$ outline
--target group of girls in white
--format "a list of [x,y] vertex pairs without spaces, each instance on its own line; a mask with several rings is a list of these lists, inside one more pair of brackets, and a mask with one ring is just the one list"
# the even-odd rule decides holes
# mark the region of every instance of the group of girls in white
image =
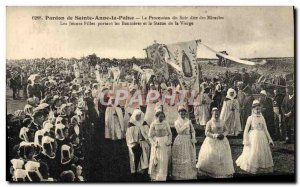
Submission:
[[[196,134],[193,126],[187,115],[187,109],[183,106],[178,106],[178,117],[174,124],[177,134],[173,143],[171,129],[161,106],[155,108],[155,118],[149,126],[144,118],[144,114],[140,109],[135,109],[131,115],[126,133],[126,140],[129,151],[130,165],[131,173],[148,172],[151,181],[181,180],[190,180],[197,179],[197,176],[206,176],[216,178],[226,178],[233,177],[235,172],[230,145],[227,138],[228,132],[226,124],[221,118],[220,112],[218,108],[212,108],[212,118],[206,123],[205,132],[206,137],[201,146],[197,160],[195,144],[197,143]],[[252,174],[265,173],[273,172],[273,163],[270,145],[274,145],[267,129],[265,120],[261,112],[261,107],[259,101],[254,100],[252,107],[252,115],[248,117],[244,133],[244,138],[243,142],[244,146],[242,153],[234,163],[243,170]]]

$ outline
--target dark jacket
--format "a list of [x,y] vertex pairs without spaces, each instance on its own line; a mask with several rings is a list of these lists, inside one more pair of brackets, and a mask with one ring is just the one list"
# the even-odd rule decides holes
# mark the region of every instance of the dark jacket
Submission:
[[289,118],[292,118],[290,119],[294,118],[295,114],[294,112],[295,106],[295,102],[294,95],[290,100],[289,97],[290,96],[286,95],[283,100],[281,107],[281,109],[284,115],[285,114],[291,112],[291,114]]

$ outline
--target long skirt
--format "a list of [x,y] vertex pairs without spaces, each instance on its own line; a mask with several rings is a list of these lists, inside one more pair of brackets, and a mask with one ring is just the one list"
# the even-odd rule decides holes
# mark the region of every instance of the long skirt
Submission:
[[232,112],[228,115],[230,115],[225,122],[225,124],[228,130],[228,136],[237,136],[242,131],[240,119],[240,113],[236,112]]
[[[140,147],[140,151],[135,151],[134,149],[130,148],[129,149],[129,153],[130,165],[131,173],[141,172],[146,169],[148,169],[149,165],[150,147],[149,143],[145,141],[140,141],[139,145]],[[134,156],[138,153],[135,152],[140,152],[139,154],[139,158],[137,158]]]
[[163,107],[165,108],[163,109],[165,113],[166,117],[166,119],[168,122],[170,126],[170,127],[174,127],[174,124],[178,117],[177,107],[176,106],[172,106],[165,104]]
[[249,135],[249,139],[250,145],[244,146],[243,151],[241,155],[236,161],[237,167],[238,165],[241,169],[253,174],[260,173],[269,173],[273,172],[273,162],[272,155],[268,141],[267,137],[264,131],[262,130],[250,130]]
[[147,106],[146,112],[145,115],[145,119],[144,119],[147,123],[149,125],[154,121],[155,117],[155,110],[156,104],[154,103],[149,103]]
[[210,105],[203,105],[195,107],[195,116],[198,124],[202,125],[200,126],[205,126],[208,121],[209,121],[210,117],[209,108],[210,110]]
[[171,146],[166,146],[166,145],[168,141],[168,136],[163,136],[165,137],[156,137],[155,139],[158,143],[158,147],[152,146],[151,145],[151,150],[149,166],[149,174],[152,180],[159,181],[166,181],[166,180],[168,173],[169,155],[171,150]]
[[196,160],[196,153],[195,146],[191,141],[191,136],[189,135],[178,135],[175,139],[172,149],[172,175],[174,180],[182,180],[197,179]]
[[203,175],[207,175],[214,178],[225,178],[232,177],[234,170],[233,162],[231,152],[230,146],[227,138],[225,136],[223,140],[214,139],[209,137],[206,137],[202,145],[199,153],[198,160],[196,167],[198,168],[199,173]]

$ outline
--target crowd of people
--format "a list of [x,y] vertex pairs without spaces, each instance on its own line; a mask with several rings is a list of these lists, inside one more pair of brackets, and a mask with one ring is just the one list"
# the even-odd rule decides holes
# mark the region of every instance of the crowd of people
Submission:
[[[294,107],[294,86],[285,85],[285,89],[274,87],[274,93],[262,88],[258,93],[253,93],[252,84],[244,68],[241,73],[235,72],[234,80],[229,83],[219,77],[209,79],[204,76],[198,90],[193,97],[193,103],[184,102],[179,105],[180,95],[182,88],[175,74],[171,74],[169,81],[158,82],[153,75],[146,83],[140,81],[140,75],[125,67],[126,74],[117,81],[100,65],[92,66],[88,63],[76,62],[44,61],[30,62],[24,61],[10,63],[7,67],[7,85],[13,90],[13,99],[25,98],[27,102],[23,109],[17,110],[12,114],[7,114],[7,132],[10,168],[9,181],[60,181],[64,182],[77,181],[147,181],[188,180],[196,179],[200,175],[220,178],[231,177],[235,174],[230,144],[227,137],[243,137],[244,150],[235,163],[241,169],[253,174],[264,172],[271,173],[274,167],[270,145],[274,145],[273,140],[284,141],[288,144],[294,143],[294,124],[295,120]],[[203,129],[206,137],[196,158],[196,148],[198,128]],[[118,97],[117,90],[126,90],[130,94],[121,101]],[[160,95],[147,103],[145,98],[156,90]],[[138,92],[142,95],[142,101],[131,101]],[[186,94],[182,100],[186,101],[192,95]],[[174,100],[170,99],[162,99],[166,96],[174,96]],[[22,89],[23,96],[19,96]]]

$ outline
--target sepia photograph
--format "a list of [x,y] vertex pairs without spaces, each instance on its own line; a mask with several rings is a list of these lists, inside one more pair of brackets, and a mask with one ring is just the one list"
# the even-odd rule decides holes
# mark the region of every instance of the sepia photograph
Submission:
[[102,183],[113,182],[117,183],[189,182],[198,183],[231,182],[275,182],[296,183],[296,138],[295,133],[296,105],[295,19],[295,8],[290,6],[72,6],[6,6],[6,83],[5,87],[6,105],[6,180],[10,183]]

